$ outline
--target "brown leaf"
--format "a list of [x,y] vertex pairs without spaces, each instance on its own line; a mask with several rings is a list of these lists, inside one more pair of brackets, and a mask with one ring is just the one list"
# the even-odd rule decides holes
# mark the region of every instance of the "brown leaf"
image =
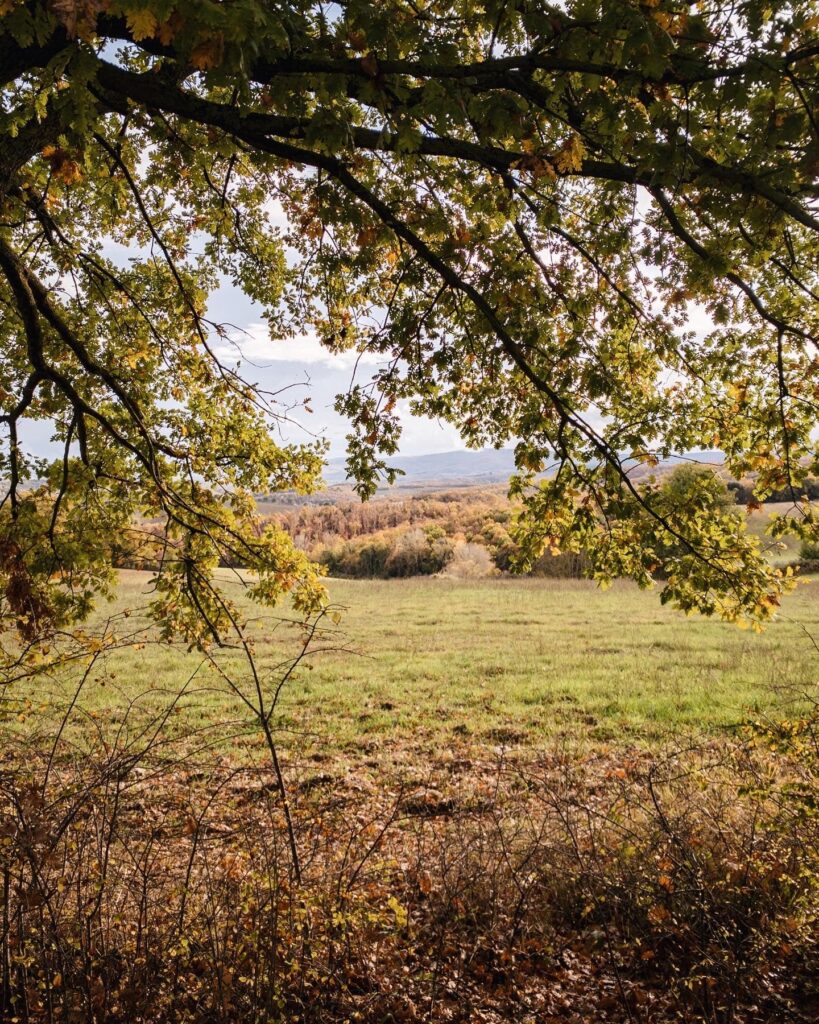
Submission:
[[69,38],[88,38],[94,34],[97,18],[103,6],[102,0],[49,0],[48,8],[60,24],[64,27]]
[[224,36],[220,33],[216,36],[207,38],[198,43],[191,52],[190,59],[192,65],[200,70],[206,70],[214,68],[220,65],[223,59],[224,51]]
[[374,53],[370,52],[362,57],[359,62],[362,69],[367,76],[371,78],[377,77],[379,73],[379,67],[377,59]]

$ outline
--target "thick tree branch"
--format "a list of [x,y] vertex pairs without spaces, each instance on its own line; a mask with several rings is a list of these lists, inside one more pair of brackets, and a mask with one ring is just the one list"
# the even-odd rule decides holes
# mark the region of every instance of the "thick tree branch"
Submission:
[[[178,115],[193,122],[221,128],[231,134],[271,135],[282,138],[304,139],[310,132],[310,121],[304,118],[254,113],[242,114],[235,109],[203,98],[178,87],[170,87],[154,75],[132,73],[101,60],[97,78],[103,89],[99,96],[121,112],[126,110],[117,96]],[[499,147],[482,145],[465,140],[420,133],[413,143],[412,152],[422,155],[462,159],[502,173],[525,166],[530,155],[522,151],[509,151]],[[751,173],[734,171],[703,157],[699,169],[684,179],[690,182],[701,176],[719,179],[761,196],[805,226],[819,233],[819,221],[793,199]],[[584,158],[578,168],[568,168],[562,173],[569,178],[584,178],[644,186],[649,189],[661,183],[655,170],[644,170],[616,161]],[[349,138],[353,147],[365,150],[391,152],[400,151],[405,143],[398,134],[350,125]],[[664,147],[657,145],[657,162],[661,166],[668,154]],[[680,172],[672,165],[668,174],[678,181]]]

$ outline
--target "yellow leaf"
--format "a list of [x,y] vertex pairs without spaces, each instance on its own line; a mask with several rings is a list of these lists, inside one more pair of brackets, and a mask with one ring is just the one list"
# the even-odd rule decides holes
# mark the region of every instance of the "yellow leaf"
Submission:
[[395,917],[395,923],[399,929],[406,927],[408,920],[408,912],[406,907],[401,904],[397,898],[393,894],[387,901],[387,905],[392,911]]
[[122,358],[127,365],[132,369],[143,359],[144,359],[149,352],[145,349],[138,349],[123,354]]
[[153,12],[145,8],[127,12],[126,19],[127,27],[131,33],[133,40],[137,42],[144,39],[153,37],[157,34],[158,25],[157,20]]
[[560,173],[579,172],[582,168],[582,163],[586,153],[585,146],[578,135],[572,135],[570,139],[564,144],[555,156],[554,163]]
[[64,184],[69,185],[73,184],[82,179],[82,173],[78,164],[72,160],[65,160],[60,164],[59,168],[55,168],[54,173]]

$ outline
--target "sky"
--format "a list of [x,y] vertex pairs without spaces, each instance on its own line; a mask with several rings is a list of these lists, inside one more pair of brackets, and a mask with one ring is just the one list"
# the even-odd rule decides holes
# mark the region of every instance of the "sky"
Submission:
[[[348,421],[333,408],[336,395],[347,391],[352,381],[362,384],[370,380],[378,365],[374,358],[354,352],[337,354],[329,352],[312,333],[287,339],[273,339],[261,317],[261,311],[239,290],[226,281],[210,298],[208,316],[217,322],[235,325],[230,342],[216,346],[216,353],[230,365],[240,361],[240,371],[244,379],[268,391],[281,392],[280,400],[286,407],[309,396],[312,414],[297,408],[287,415],[289,422],[283,425],[283,439],[292,442],[307,442],[317,437],[326,439],[330,445],[329,457],[344,457],[346,450],[346,436],[350,430]],[[415,455],[454,451],[466,448],[456,429],[449,424],[413,415],[405,401],[396,406],[403,428],[400,445],[401,455]]]
[[[283,410],[290,406],[295,406],[280,427],[282,442],[306,443],[324,437],[329,443],[328,458],[343,458],[346,453],[346,436],[350,430],[348,421],[334,410],[335,396],[348,390],[353,379],[358,383],[368,383],[378,364],[376,358],[354,352],[330,353],[312,333],[287,339],[273,339],[262,319],[262,310],[226,278],[221,287],[210,295],[207,314],[212,321],[233,326],[229,333],[231,341],[214,344],[215,351],[227,365],[239,365],[242,378],[266,391],[278,393]],[[396,407],[403,426],[399,455],[410,456],[464,450],[465,446],[455,427],[443,422],[413,415],[405,401]],[[30,422],[26,432],[27,448],[34,454],[55,457],[60,453],[51,440],[52,426],[45,422]],[[688,328],[703,335],[711,326],[706,311],[691,306]],[[297,406],[309,395],[312,414]],[[127,258],[127,251],[113,252],[107,254]]]
[[[378,366],[377,357],[355,352],[332,353],[322,346],[315,334],[309,333],[286,339],[272,338],[262,316],[262,309],[225,277],[220,288],[210,295],[207,313],[210,320],[228,326],[230,340],[214,344],[215,351],[226,365],[237,366],[243,379],[265,391],[278,393],[283,412],[289,409],[279,428],[282,442],[307,443],[316,439],[325,439],[329,444],[328,458],[342,458],[346,453],[346,436],[350,431],[349,422],[333,409],[336,396],[349,390],[351,383],[367,384]],[[402,424],[400,455],[409,456],[464,450],[465,446],[456,428],[449,424],[412,414],[408,402],[400,402],[396,409]],[[30,423],[27,433],[27,446],[33,454],[54,456],[57,452],[51,440],[52,428],[47,422]],[[688,327],[700,335],[712,327],[705,311],[692,305]],[[137,253],[111,240],[104,246],[105,255],[123,264]],[[268,216],[272,229],[285,227],[280,205],[271,201]],[[309,396],[311,412],[307,412],[301,404]]]
[[[244,379],[270,391],[286,390],[281,397],[287,405],[310,396],[311,414],[295,409],[288,417],[289,421],[283,429],[283,440],[298,443],[320,437],[329,441],[329,458],[345,457],[350,424],[333,409],[336,396],[349,390],[352,381],[365,385],[372,377],[378,364],[373,357],[362,357],[356,352],[334,354],[325,349],[313,333],[289,339],[273,339],[262,319],[262,309],[226,278],[209,300],[208,315],[214,322],[236,326],[231,345],[217,348],[219,355],[227,360],[241,360],[240,371]],[[416,455],[463,450],[465,446],[457,430],[449,424],[413,415],[405,401],[395,407],[402,424],[400,451],[401,455]],[[287,219],[280,203],[273,198],[264,206],[271,229],[286,230]]]
[[[333,354],[323,347],[313,333],[289,339],[272,339],[258,307],[226,278],[221,288],[210,297],[208,312],[213,321],[236,326],[232,344],[216,349],[227,362],[242,360],[241,376],[271,392],[286,388],[281,400],[295,402],[310,395],[313,412],[293,411],[283,434],[283,440],[298,442],[324,436],[330,443],[329,458],[343,457],[347,451],[345,438],[350,429],[347,421],[333,409],[335,396],[348,390],[354,376],[357,383],[368,383],[378,365],[374,357],[362,357],[356,352]],[[407,456],[464,450],[465,446],[457,430],[449,424],[413,415],[404,401],[396,409],[403,426],[399,454]],[[687,328],[701,337],[714,327],[704,307],[690,302]],[[287,227],[286,216],[279,202],[271,199],[265,208],[271,228],[283,230]],[[594,426],[602,426],[602,420],[591,412],[590,419]]]
[[[235,325],[231,343],[215,347],[218,355],[231,365],[239,361],[242,378],[269,391],[282,392],[280,397],[285,406],[299,402],[309,395],[312,415],[298,409],[289,414],[282,436],[286,441],[305,442],[317,437],[326,438],[330,444],[329,458],[344,457],[346,450],[345,438],[350,424],[333,408],[336,395],[348,390],[352,381],[367,383],[378,365],[376,358],[355,352],[331,353],[310,333],[288,339],[272,339],[260,311],[241,291],[226,281],[211,297],[207,313],[217,322]],[[465,446],[456,428],[447,423],[413,415],[405,401],[396,407],[403,426],[399,454],[408,456],[463,450]],[[702,337],[713,325],[705,310],[691,304],[687,327]]]
[[[207,310],[208,319],[229,327],[230,343],[211,341],[216,354],[229,366],[237,365],[244,380],[268,392],[278,392],[283,411],[309,397],[312,414],[295,407],[280,425],[281,441],[291,443],[306,443],[322,438],[329,442],[328,458],[343,458],[346,454],[346,435],[351,431],[348,421],[333,409],[336,396],[347,391],[353,379],[358,383],[368,383],[378,364],[374,357],[352,352],[333,354],[323,347],[314,333],[288,339],[272,339],[262,317],[262,309],[225,277],[221,286],[210,295]],[[448,424],[413,415],[405,401],[395,408],[403,424],[400,455],[416,455],[463,450],[465,446],[455,428]],[[62,447],[53,441],[53,425],[48,421],[27,421],[25,433],[25,448],[33,456],[55,458],[61,455]],[[133,256],[146,254],[142,250],[131,249],[109,240],[103,250],[106,256],[123,266]]]
[[[359,383],[366,383],[374,373],[377,364],[372,356],[360,358],[357,352],[333,354],[323,347],[313,334],[284,340],[271,339],[267,325],[261,321],[261,311],[238,289],[227,282],[211,296],[207,315],[216,322],[235,325],[231,343],[214,344],[215,353],[228,365],[235,366],[238,361],[243,379],[267,391],[280,393],[278,400],[284,409],[309,397],[312,414],[299,407],[290,412],[280,428],[281,441],[292,443],[308,443],[322,437],[329,442],[328,458],[343,458],[346,453],[346,436],[350,431],[349,422],[333,408],[336,395],[345,392],[354,378]],[[413,415],[403,401],[396,409],[403,423],[400,455],[418,455],[461,450],[465,447],[456,429],[450,425]],[[53,426],[49,421],[30,421],[26,424],[25,447],[34,456],[57,458],[63,449],[52,440]]]

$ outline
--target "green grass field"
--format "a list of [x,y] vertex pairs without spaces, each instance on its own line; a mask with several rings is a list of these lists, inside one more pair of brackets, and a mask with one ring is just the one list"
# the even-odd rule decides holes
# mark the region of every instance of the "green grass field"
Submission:
[[[725,729],[754,713],[783,709],[796,691],[805,692],[819,681],[819,658],[808,634],[819,637],[819,581],[803,584],[786,599],[781,615],[761,636],[718,621],[690,618],[661,606],[658,592],[642,592],[624,582],[603,593],[587,582],[522,579],[467,581],[428,578],[390,581],[329,581],[332,602],[344,609],[340,635],[328,638],[332,647],[345,642],[348,650],[313,655],[284,688],[273,720],[282,746],[315,759],[353,750],[369,756],[401,749],[435,755],[446,749],[534,746],[557,740],[575,743],[640,743]],[[162,708],[201,662],[198,655],[149,644],[140,650],[120,650],[97,663],[81,694],[74,729],[114,730],[123,721],[126,704],[137,697],[137,708]],[[248,718],[211,669],[202,667],[189,685],[189,692],[169,721],[176,733],[199,729],[234,756],[257,742],[255,735],[242,735],[241,722]],[[295,631],[262,619],[254,627],[259,665],[268,688],[282,673],[273,667],[292,655],[298,645]],[[124,571],[117,600],[105,614],[145,604],[149,574]],[[55,717],[76,683],[75,676],[42,683],[32,699],[49,705]],[[220,655],[233,677],[250,693],[249,673],[238,655]],[[132,628],[142,613],[136,612],[127,621]]]
[[761,508],[751,513],[747,518],[747,530],[759,538],[769,559],[773,564],[781,566],[799,560],[801,543],[798,538],[791,535],[787,535],[775,540],[765,534],[773,518],[785,514],[793,514],[794,507],[791,502],[768,503]]

